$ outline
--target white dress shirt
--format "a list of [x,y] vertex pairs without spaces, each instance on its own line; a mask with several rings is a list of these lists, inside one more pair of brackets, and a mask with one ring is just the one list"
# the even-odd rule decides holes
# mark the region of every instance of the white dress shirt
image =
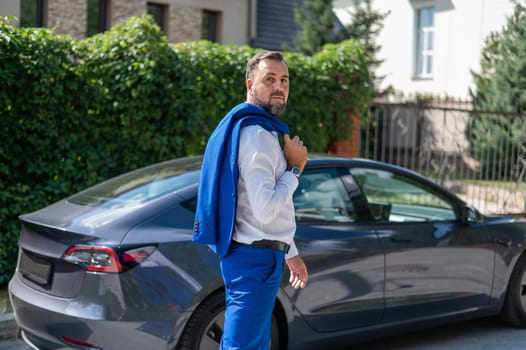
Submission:
[[293,239],[296,229],[294,207],[292,197],[298,185],[298,180],[294,174],[286,171],[287,163],[284,157],[283,152],[276,133],[267,131],[262,126],[252,125],[241,128],[239,143],[238,165],[239,171],[236,222],[233,236],[234,240],[243,243],[251,243],[257,240],[265,239],[283,241],[291,246],[286,259],[299,255]]

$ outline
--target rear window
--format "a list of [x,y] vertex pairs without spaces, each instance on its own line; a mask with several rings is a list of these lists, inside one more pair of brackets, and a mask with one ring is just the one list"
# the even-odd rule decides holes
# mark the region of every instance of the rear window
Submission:
[[189,157],[165,162],[139,169],[114,178],[101,183],[68,198],[69,202],[80,205],[107,208],[130,207],[139,205],[164,195],[198,183],[201,164],[201,157]]

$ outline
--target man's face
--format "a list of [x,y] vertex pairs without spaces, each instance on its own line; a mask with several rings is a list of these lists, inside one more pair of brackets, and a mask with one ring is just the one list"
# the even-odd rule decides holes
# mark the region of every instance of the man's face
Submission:
[[285,110],[289,92],[289,80],[288,69],[285,63],[277,60],[266,59],[259,62],[257,68],[253,73],[252,78],[247,80],[248,102],[255,104],[263,108],[273,115],[278,116]]

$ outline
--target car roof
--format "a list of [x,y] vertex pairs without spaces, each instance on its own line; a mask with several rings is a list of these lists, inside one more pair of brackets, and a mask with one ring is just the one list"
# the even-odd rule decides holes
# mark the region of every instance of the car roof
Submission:
[[[352,157],[314,152],[308,154],[307,168],[337,167],[364,167],[381,169],[399,173],[402,173],[419,178],[422,181],[438,186],[438,184],[430,178],[426,177],[419,173],[404,167],[380,161],[356,157]],[[202,155],[198,156],[193,156],[178,158],[155,164],[146,167],[144,168],[157,167],[161,168],[173,166],[176,163],[185,163],[187,168],[191,169],[198,170],[202,162]]]
[[407,173],[417,177],[426,178],[418,173],[406,168],[392,164],[370,159],[350,157],[318,153],[313,154],[309,154],[309,158],[307,163],[308,167],[338,166],[365,167],[381,168],[390,171]]

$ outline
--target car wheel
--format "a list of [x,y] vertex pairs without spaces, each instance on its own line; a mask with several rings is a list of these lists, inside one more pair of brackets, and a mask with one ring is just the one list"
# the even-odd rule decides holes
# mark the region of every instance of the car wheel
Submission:
[[502,313],[503,318],[509,323],[517,327],[526,328],[526,255],[523,255],[519,260],[516,265],[511,276]]
[[[214,295],[203,302],[195,311],[184,330],[176,350],[217,350],[223,333],[224,325],[225,303],[225,294],[222,292]],[[276,317],[273,314],[272,321],[271,350],[279,350],[279,329]]]

